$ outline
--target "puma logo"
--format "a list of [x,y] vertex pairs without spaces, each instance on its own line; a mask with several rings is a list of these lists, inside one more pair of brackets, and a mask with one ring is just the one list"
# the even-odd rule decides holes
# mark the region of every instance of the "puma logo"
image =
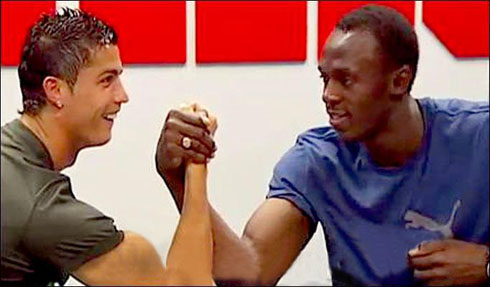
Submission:
[[430,231],[439,232],[443,235],[444,238],[453,238],[453,233],[451,229],[457,209],[461,206],[461,201],[457,200],[453,207],[451,215],[448,222],[445,224],[440,224],[431,218],[423,215],[417,212],[409,210],[405,213],[404,219],[406,222],[405,227],[406,229],[413,228],[422,228]]

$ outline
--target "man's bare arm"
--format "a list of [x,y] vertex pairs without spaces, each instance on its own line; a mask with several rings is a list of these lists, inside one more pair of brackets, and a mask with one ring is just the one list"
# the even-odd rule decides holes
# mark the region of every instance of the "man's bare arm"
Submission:
[[212,235],[209,206],[206,196],[206,165],[189,164],[187,170],[186,191],[182,213],[167,259],[167,268],[165,268],[158,254],[152,245],[143,237],[134,233],[125,233],[125,238],[117,247],[105,254],[89,261],[71,274],[82,282],[88,285],[215,285],[212,276]]
[[[309,238],[309,221],[301,211],[288,201],[281,199],[270,199],[265,202],[254,214],[248,223],[243,236],[241,238],[235,234],[213,208],[211,212],[211,220],[213,231],[214,249],[213,275],[219,283],[246,284],[273,284],[285,273]],[[165,181],[172,194],[178,208],[181,211],[184,195],[185,161],[190,160],[197,163],[203,163],[214,151],[209,148],[214,145],[213,140],[209,135],[207,128],[196,114],[178,110],[172,110],[167,117],[158,143],[155,157],[157,170]],[[184,137],[190,137],[193,141],[192,149],[183,149],[179,141]]]
[[[214,285],[212,274],[213,252],[213,242],[211,226],[210,208],[207,198],[207,168],[205,163],[197,164],[187,161],[185,179],[185,193],[182,204],[182,213],[167,258],[167,268],[164,267],[157,253],[153,247],[147,240],[140,236],[129,232],[122,243],[112,251],[88,262],[73,273],[76,278],[89,285]],[[217,126],[216,118],[206,119],[213,134]]]

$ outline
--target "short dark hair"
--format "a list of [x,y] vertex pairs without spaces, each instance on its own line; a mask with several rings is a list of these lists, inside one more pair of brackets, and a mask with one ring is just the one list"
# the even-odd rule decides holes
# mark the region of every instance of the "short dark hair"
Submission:
[[336,29],[346,32],[356,30],[365,30],[371,33],[377,40],[384,55],[390,62],[389,64],[394,65],[398,67],[407,64],[411,68],[413,75],[408,87],[408,92],[410,92],[412,86],[416,75],[419,56],[419,50],[417,36],[411,24],[403,15],[392,8],[373,4],[369,4],[348,13],[337,23]]
[[89,62],[92,53],[96,47],[112,44],[117,45],[117,34],[113,28],[90,14],[77,9],[63,8],[61,12],[56,12],[50,15],[43,14],[37,22],[30,28],[22,51],[21,62],[18,68],[18,72],[23,99],[23,111],[18,112],[34,115],[46,104],[46,95],[43,88],[43,81],[48,76],[54,76],[66,81],[71,89],[76,82],[80,69]]

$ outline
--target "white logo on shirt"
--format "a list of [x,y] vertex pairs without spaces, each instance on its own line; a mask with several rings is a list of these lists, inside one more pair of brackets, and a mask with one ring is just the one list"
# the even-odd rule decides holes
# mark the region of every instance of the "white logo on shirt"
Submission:
[[461,205],[461,201],[457,200],[453,207],[451,215],[448,222],[445,224],[440,224],[431,218],[423,215],[415,211],[409,210],[405,213],[404,219],[406,222],[405,227],[406,229],[413,228],[422,228],[430,231],[439,232],[443,235],[444,238],[453,238],[453,233],[451,227],[453,223],[455,215],[457,210]]

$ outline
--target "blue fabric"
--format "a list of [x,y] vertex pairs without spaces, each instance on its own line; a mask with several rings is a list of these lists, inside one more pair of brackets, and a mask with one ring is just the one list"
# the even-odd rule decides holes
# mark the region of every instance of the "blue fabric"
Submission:
[[314,231],[319,221],[324,231],[334,285],[351,284],[393,284],[414,284],[413,273],[408,265],[407,252],[423,241],[453,237],[457,239],[484,244],[489,244],[489,103],[478,103],[460,100],[435,100],[426,98],[418,101],[424,115],[425,131],[423,143],[417,155],[401,168],[393,169],[381,168],[371,161],[363,144],[342,142],[334,129],[330,127],[314,128],[300,135],[295,144],[281,159],[275,167],[267,198],[284,198],[296,205],[311,221]]

